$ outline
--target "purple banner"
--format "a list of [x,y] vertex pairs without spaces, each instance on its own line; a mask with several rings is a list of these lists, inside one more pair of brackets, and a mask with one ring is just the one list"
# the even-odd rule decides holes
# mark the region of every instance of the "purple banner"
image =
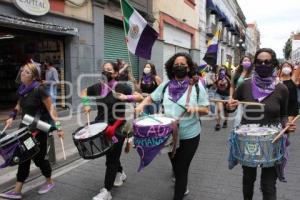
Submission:
[[138,153],[140,157],[140,165],[138,171],[139,171],[145,167],[150,164],[150,163],[160,151],[164,146],[164,145],[170,136],[172,132],[172,128],[171,125],[161,125],[145,126],[137,125],[135,122],[133,126],[134,132],[134,143]]

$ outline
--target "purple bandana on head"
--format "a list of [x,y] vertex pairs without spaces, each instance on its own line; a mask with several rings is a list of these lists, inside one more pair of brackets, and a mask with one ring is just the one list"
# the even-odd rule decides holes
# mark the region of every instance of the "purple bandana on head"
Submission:
[[138,126],[136,122],[133,124],[134,136],[134,144],[138,153],[140,157],[140,165],[138,171],[139,171],[145,167],[150,164],[150,163],[162,149],[172,133],[173,128],[169,125],[152,125],[154,126],[149,125],[147,126],[139,125]]
[[187,78],[182,81],[178,81],[174,79],[170,81],[168,86],[169,90],[169,94],[172,100],[176,102],[178,101],[180,97],[184,94],[187,89],[189,85],[189,79]]
[[37,81],[33,81],[30,85],[27,85],[23,84],[19,87],[18,92],[19,95],[23,97],[32,90],[40,85],[41,84]]
[[103,82],[101,84],[101,91],[100,96],[104,97],[107,96],[108,93],[111,92],[111,89],[114,89],[118,82],[117,81],[113,79],[112,81],[111,79],[111,81],[107,83]]
[[252,78],[252,92],[253,98],[259,102],[263,101],[263,100],[274,92],[276,84],[276,75],[275,71],[274,74],[270,77],[263,78],[261,77],[254,71]]
[[153,80],[152,79],[152,74],[150,73],[148,74],[143,74],[142,81],[146,84],[151,84]]

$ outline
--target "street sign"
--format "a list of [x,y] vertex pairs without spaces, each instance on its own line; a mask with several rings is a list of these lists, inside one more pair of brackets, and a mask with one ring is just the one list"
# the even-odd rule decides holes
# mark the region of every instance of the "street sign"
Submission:
[[42,16],[48,13],[50,9],[50,5],[49,0],[14,0],[14,3],[18,9],[19,9],[23,12],[30,15],[38,16]]

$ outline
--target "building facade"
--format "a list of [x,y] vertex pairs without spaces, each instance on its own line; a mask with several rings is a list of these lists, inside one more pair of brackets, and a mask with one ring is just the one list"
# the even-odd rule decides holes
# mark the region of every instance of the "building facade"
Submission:
[[[121,58],[128,62],[130,57],[133,72],[137,76],[139,71],[140,63],[139,59],[133,55],[128,56],[122,22],[122,17],[119,0],[41,0],[39,4],[34,4],[33,1],[9,0],[0,0],[0,67],[1,83],[0,92],[9,94],[0,98],[0,103],[4,108],[0,110],[8,110],[12,108],[16,102],[16,92],[18,85],[14,82],[23,60],[28,56],[32,56],[36,62],[42,63],[46,60],[52,61],[59,72],[61,83],[59,89],[59,96],[57,102],[57,106],[70,108],[70,110],[76,110],[81,102],[79,96],[80,91],[85,87],[96,82],[99,77],[94,76],[99,74],[101,64],[106,61]],[[129,1],[148,21],[153,20],[152,15],[147,13],[152,13],[152,1],[148,0],[130,1]],[[30,5],[17,4],[16,1],[26,2]]]

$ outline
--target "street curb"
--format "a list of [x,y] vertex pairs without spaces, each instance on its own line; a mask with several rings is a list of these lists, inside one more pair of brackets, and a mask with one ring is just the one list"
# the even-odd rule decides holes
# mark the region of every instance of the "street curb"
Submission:
[[[65,161],[63,158],[58,160],[57,161],[54,165],[51,165],[52,169],[52,171],[54,171],[67,165],[81,158],[78,153],[78,151],[67,156],[67,158]],[[10,190],[13,189],[14,186],[16,181],[16,178],[14,178],[7,180],[5,183],[0,185],[0,193],[2,193]],[[39,168],[34,168],[34,169],[30,171],[30,174],[25,183],[29,182],[42,176]],[[74,149],[76,149],[75,147]]]

